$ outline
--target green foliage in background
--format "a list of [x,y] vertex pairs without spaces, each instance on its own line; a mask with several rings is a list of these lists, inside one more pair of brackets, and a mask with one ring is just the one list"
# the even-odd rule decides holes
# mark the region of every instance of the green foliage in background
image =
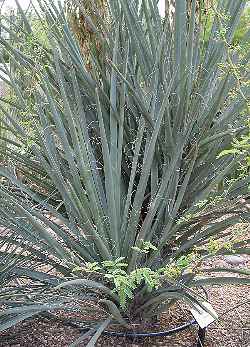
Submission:
[[[243,40],[245,35],[249,29],[250,27],[250,7],[246,7],[244,11],[241,16],[240,20],[236,29],[234,33],[232,44],[235,45],[239,44]],[[208,7],[203,10],[202,16],[202,20],[205,24],[204,30],[203,33],[203,39],[207,45],[209,39],[209,35],[213,22],[215,14],[213,8],[211,4],[215,4],[213,5],[216,6],[217,1],[213,1]],[[225,13],[226,15],[226,10]]]
[[244,12],[242,16],[241,17],[238,27],[234,35],[234,39],[233,42],[235,43],[239,43],[243,39],[245,34],[246,34],[247,30],[249,30],[250,26],[250,8],[248,7]]

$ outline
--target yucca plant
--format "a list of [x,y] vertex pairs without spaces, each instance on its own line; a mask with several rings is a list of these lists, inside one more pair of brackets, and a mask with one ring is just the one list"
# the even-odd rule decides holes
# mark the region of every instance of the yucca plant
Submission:
[[[249,116],[249,86],[246,82],[249,76],[249,51],[234,52],[231,41],[246,1],[219,1],[208,46],[203,46],[202,28],[197,24],[196,1],[192,1],[191,12],[187,10],[185,1],[175,1],[174,24],[160,18],[156,1],[108,0],[110,24],[107,29],[101,17],[95,30],[102,46],[102,56],[91,51],[91,71],[87,67],[89,56],[86,61],[69,26],[61,5],[56,6],[52,1],[39,1],[38,16],[45,15],[52,49],[42,47],[33,35],[27,17],[22,13],[23,25],[14,27],[12,34],[20,38],[18,49],[1,38],[1,46],[8,51],[16,65],[14,72],[7,71],[15,96],[12,100],[5,100],[9,107],[1,106],[7,128],[17,139],[8,143],[8,164],[1,168],[2,181],[0,189],[0,224],[9,229],[9,233],[0,235],[0,241],[13,246],[11,253],[29,262],[21,265],[17,263],[12,271],[19,279],[28,278],[17,292],[10,286],[13,296],[3,302],[5,308],[0,315],[3,329],[44,311],[87,311],[87,306],[98,313],[94,319],[91,313],[84,323],[90,330],[75,343],[94,333],[92,344],[111,323],[129,328],[129,322],[144,322],[157,316],[176,300],[182,300],[192,307],[204,307],[204,298],[195,290],[198,286],[230,283],[249,284],[248,270],[204,268],[204,260],[222,254],[249,254],[248,240],[241,241],[230,228],[239,223],[244,226],[250,219],[249,210],[244,207],[244,197],[248,191],[250,177],[246,175],[225,185],[219,194],[216,187],[247,155],[246,151],[230,152],[232,138],[241,138],[248,130],[242,119]],[[22,89],[21,75],[30,76],[33,82],[29,91]],[[23,51],[21,46],[31,37],[35,53]],[[11,166],[15,166],[25,174],[25,180],[17,179]],[[240,274],[241,276],[224,275],[225,271]],[[221,276],[210,276],[214,272],[221,272]],[[243,39],[248,43],[249,31]],[[15,297],[20,301],[17,308]]]

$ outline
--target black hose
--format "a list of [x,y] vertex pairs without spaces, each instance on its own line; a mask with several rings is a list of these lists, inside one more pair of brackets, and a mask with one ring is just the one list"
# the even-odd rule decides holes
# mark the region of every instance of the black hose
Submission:
[[[166,331],[154,332],[124,332],[108,331],[104,330],[101,335],[112,337],[121,337],[133,340],[141,339],[146,338],[150,338],[165,337],[173,335],[177,333],[185,330],[193,326],[198,324],[196,320],[194,319],[184,324],[172,329]],[[45,313],[39,314],[44,317],[51,318],[59,320],[64,324],[72,327],[77,329],[83,333],[88,332],[90,328],[85,328],[81,327],[79,323],[66,319],[61,319],[57,317],[53,314],[47,312]],[[202,347],[204,342],[205,337],[206,329],[201,329],[199,326],[198,335],[197,347]]]
[[[107,331],[106,330],[101,334],[108,336],[118,337],[133,338],[139,338],[156,337],[160,337],[169,336],[182,331],[192,326],[197,325],[197,323],[195,319],[194,319],[184,324],[172,329],[166,331],[154,332],[137,332],[131,331],[133,332],[124,331],[126,332]],[[81,331],[82,332],[86,332],[90,329],[86,327],[81,327],[81,325],[76,322],[66,319],[61,319],[57,317],[53,314],[46,312],[47,313],[42,313],[41,316],[49,318],[49,317],[58,320],[62,321],[63,324],[71,326]]]
[[197,324],[196,320],[192,320],[192,321],[172,329],[166,331],[154,332],[121,332],[109,331],[105,331],[104,330],[103,335],[109,336],[122,337],[133,339],[152,337],[162,337],[169,336],[182,331],[192,326]]

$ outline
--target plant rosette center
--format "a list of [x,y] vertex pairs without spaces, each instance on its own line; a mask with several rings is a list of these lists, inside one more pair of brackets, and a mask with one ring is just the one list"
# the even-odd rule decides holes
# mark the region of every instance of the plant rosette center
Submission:
[[142,306],[146,297],[153,297],[158,294],[163,289],[169,289],[170,292],[178,287],[182,290],[183,285],[187,279],[191,279],[195,276],[195,272],[193,270],[199,258],[197,254],[192,253],[187,256],[182,256],[175,261],[171,261],[168,265],[156,269],[152,269],[148,267],[139,267],[128,273],[128,263],[125,262],[125,258],[121,257],[113,261],[108,260],[101,263],[95,262],[88,262],[83,266],[78,266],[73,268],[73,274],[79,277],[82,273],[88,278],[94,279],[102,282],[110,288],[111,288],[112,292],[118,296],[120,307],[124,313],[130,313],[134,314],[138,308]]

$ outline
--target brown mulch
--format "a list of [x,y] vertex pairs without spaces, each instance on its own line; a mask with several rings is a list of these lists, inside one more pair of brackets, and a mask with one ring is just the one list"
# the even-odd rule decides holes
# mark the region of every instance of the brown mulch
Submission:
[[[208,327],[204,347],[250,347],[250,290],[249,286],[236,286],[228,285],[223,287],[215,286],[208,288],[209,301],[219,316],[219,320],[213,323]],[[59,321],[46,318],[32,318],[16,325],[0,334],[0,347],[67,347],[79,337],[80,333],[78,329],[66,325]],[[133,341],[122,338],[112,338],[103,336],[98,341],[97,346],[104,347],[114,346],[119,347],[157,347],[161,346],[170,347],[192,347],[196,346],[197,338],[197,327],[193,327],[189,329],[170,337],[147,339],[140,341]],[[161,318],[158,328],[156,326],[155,331],[163,330],[167,330],[187,322],[191,320],[191,314],[182,306],[177,306],[169,312],[164,313]],[[208,267],[232,267],[232,265],[228,264],[223,256],[219,256],[205,265]],[[237,265],[238,268],[249,268],[250,262],[250,256],[244,256],[245,260],[244,264]],[[78,346],[83,347],[87,345],[85,341]],[[219,275],[215,273],[212,275]]]
[[[207,331],[206,341],[204,347],[250,347],[250,293],[248,286],[227,286],[225,287],[214,287],[209,289],[210,302],[213,306],[219,315],[249,299],[249,303],[243,305],[238,307],[224,315],[221,316],[220,320],[210,325]],[[0,334],[0,347],[65,347],[70,345],[74,340],[80,336],[80,332],[76,329],[59,322],[45,318],[35,318],[19,324]],[[172,347],[192,347],[196,345],[197,333],[197,328],[194,327],[174,336],[154,339],[147,339],[143,341],[132,341],[121,338],[117,338],[103,337],[99,340],[97,345],[103,347],[113,346],[120,347],[138,347],[142,346],[153,347],[161,346]],[[179,308],[174,310],[178,318],[173,314],[163,314],[160,324],[161,330],[168,329],[184,322],[189,321],[190,317],[187,312]],[[86,346],[86,342],[80,344],[81,347]]]

